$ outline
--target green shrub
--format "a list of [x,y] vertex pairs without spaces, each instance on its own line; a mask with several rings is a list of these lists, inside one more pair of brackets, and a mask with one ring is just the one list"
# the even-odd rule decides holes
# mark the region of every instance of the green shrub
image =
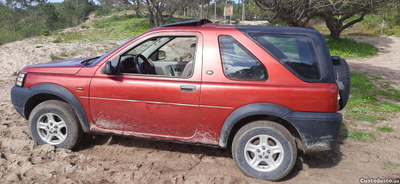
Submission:
[[341,136],[345,136],[344,137],[358,140],[363,141],[370,139],[374,139],[374,136],[373,138],[372,134],[361,131],[357,131],[349,130],[350,131],[341,132]]
[[384,126],[376,128],[380,131],[385,132],[393,132],[394,131],[392,127],[387,126]]
[[47,29],[43,29],[42,31],[41,29],[40,36],[49,36],[50,34],[49,30]]
[[346,119],[351,120],[368,121],[373,123],[384,120],[388,117],[388,114],[400,112],[400,107],[397,103],[389,102],[382,99],[397,101],[400,101],[400,91],[394,88],[386,81],[380,77],[372,77],[359,73],[355,72],[351,72],[351,82],[350,97],[345,109],[344,110],[346,113]]
[[375,122],[378,120],[386,120],[386,118],[384,117],[379,116],[375,115],[370,115],[362,114],[357,116],[356,115],[356,119],[360,121],[364,121]]
[[41,25],[37,24],[34,24],[28,27],[25,27],[17,31],[16,34],[17,40],[19,40],[30,37],[38,36],[39,34],[41,29],[42,29]]
[[63,40],[59,37],[56,38],[56,39],[51,42],[56,43],[61,43],[62,41]]
[[400,25],[400,14],[394,16],[396,17],[394,18],[395,20],[395,24]]
[[326,41],[331,55],[335,55],[344,58],[364,57],[368,57],[374,55],[378,50],[376,47],[370,44],[366,43],[361,43],[351,39],[341,38],[337,39],[333,39],[328,36],[324,36]]
[[394,27],[386,29],[385,31],[384,29],[384,33],[389,36],[399,36],[400,38],[400,26],[394,26]]
[[388,170],[393,170],[398,168],[399,166],[400,168],[400,164],[391,162],[384,162],[382,163],[383,169]]

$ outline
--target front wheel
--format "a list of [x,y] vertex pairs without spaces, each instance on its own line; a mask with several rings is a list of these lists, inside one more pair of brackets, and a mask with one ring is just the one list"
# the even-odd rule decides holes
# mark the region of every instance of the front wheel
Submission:
[[76,146],[79,142],[83,134],[83,132],[80,126],[77,116],[74,111],[70,105],[64,102],[56,100],[50,100],[41,103],[34,108],[29,118],[29,129],[31,134],[35,141],[39,144],[49,144],[59,148],[64,148],[71,149]]
[[295,163],[297,155],[296,145],[293,137],[287,129],[281,125],[277,123],[269,121],[255,121],[244,126],[236,133],[232,145],[232,152],[233,158],[240,169],[245,175],[256,178],[265,180],[274,181],[281,179],[287,175],[292,169]]

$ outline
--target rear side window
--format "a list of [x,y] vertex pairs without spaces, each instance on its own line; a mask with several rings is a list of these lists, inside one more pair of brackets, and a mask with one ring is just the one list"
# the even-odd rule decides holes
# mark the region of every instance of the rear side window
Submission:
[[233,38],[230,36],[220,36],[219,39],[220,48],[223,67],[224,72],[227,78],[235,80],[267,80],[267,74],[266,69],[262,63],[256,58],[246,49]]
[[268,51],[279,59],[287,66],[296,73],[301,76],[307,79],[319,79],[320,77],[317,59],[313,45],[309,37],[305,36],[293,35],[276,35],[260,34],[249,34],[253,39],[264,47]]

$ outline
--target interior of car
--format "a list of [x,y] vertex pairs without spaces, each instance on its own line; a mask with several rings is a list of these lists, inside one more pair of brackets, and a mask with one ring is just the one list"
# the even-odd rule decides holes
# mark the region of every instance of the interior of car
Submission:
[[175,77],[190,78],[193,72],[197,40],[195,36],[186,36],[184,37],[170,36],[164,37],[154,37],[140,43],[122,55],[119,62],[118,69],[120,73],[127,74],[138,74],[159,75]]

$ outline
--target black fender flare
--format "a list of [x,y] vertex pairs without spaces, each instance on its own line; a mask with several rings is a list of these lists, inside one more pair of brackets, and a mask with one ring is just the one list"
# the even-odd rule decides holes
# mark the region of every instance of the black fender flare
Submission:
[[219,146],[225,148],[227,145],[229,136],[234,125],[242,119],[250,116],[257,115],[269,115],[277,117],[282,119],[288,114],[292,112],[293,111],[285,107],[279,105],[268,103],[254,103],[252,104],[245,105],[233,111],[226,119],[221,129],[219,141]]
[[78,118],[80,122],[82,128],[84,132],[89,132],[90,128],[89,127],[88,119],[87,118],[84,110],[80,101],[76,98],[74,94],[64,87],[61,86],[56,84],[46,83],[40,83],[42,84],[37,84],[29,88],[33,91],[34,95],[31,96],[28,100],[28,101],[33,97],[38,94],[49,94],[57,96],[64,100],[69,104],[70,104],[77,115]]

